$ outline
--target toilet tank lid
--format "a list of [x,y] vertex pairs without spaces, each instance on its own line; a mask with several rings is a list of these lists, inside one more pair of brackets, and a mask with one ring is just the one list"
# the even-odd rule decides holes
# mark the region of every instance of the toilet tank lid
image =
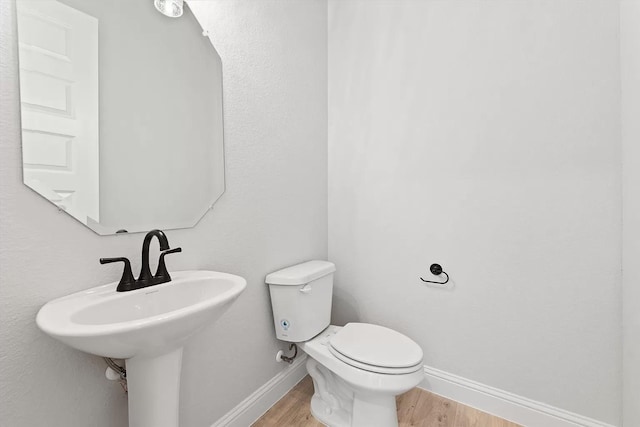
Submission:
[[267,275],[265,281],[267,284],[280,285],[302,285],[332,273],[336,270],[335,265],[330,262],[322,260],[312,260],[276,271]]

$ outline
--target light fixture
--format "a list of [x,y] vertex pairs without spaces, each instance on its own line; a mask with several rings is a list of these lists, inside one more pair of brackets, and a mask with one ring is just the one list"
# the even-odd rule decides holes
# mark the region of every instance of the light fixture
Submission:
[[157,10],[163,14],[169,17],[176,18],[182,16],[183,12],[183,4],[184,0],[154,0],[154,4]]

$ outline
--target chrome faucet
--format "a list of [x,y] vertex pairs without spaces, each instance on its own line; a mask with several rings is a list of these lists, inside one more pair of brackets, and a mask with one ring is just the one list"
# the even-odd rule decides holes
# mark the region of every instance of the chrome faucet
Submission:
[[[130,262],[127,258],[120,257],[118,258],[101,258],[99,263],[103,264],[115,262],[124,262],[125,266],[122,277],[118,285],[117,290],[119,292],[129,291],[172,281],[164,260],[165,255],[183,251],[180,247],[173,249],[169,249],[169,244],[166,235],[161,230],[155,229],[147,233],[144,239],[142,249],[142,263],[140,275],[136,281],[133,276],[131,269]],[[161,252],[156,273],[152,275],[149,264],[149,249],[151,241],[155,236],[158,239]]]

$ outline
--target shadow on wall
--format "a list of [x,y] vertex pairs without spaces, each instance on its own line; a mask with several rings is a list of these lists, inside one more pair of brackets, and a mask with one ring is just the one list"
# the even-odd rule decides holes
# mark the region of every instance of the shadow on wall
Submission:
[[342,289],[336,288],[334,285],[333,303],[332,308],[332,324],[342,326],[350,322],[360,322],[361,320],[360,313],[358,309],[358,305],[356,299],[350,294]]

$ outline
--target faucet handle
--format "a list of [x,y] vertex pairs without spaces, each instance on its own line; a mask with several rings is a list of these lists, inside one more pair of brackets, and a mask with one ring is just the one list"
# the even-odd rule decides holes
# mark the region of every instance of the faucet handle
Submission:
[[119,257],[115,258],[100,258],[100,264],[105,264],[117,262],[124,262],[124,268],[122,276],[116,290],[120,292],[131,290],[135,283],[136,282],[132,272],[130,261],[124,257]]
[[154,282],[159,283],[165,283],[171,281],[170,275],[166,267],[166,264],[164,259],[166,254],[177,253],[182,252],[182,247],[171,249],[161,252],[156,273],[153,277],[154,278]]

